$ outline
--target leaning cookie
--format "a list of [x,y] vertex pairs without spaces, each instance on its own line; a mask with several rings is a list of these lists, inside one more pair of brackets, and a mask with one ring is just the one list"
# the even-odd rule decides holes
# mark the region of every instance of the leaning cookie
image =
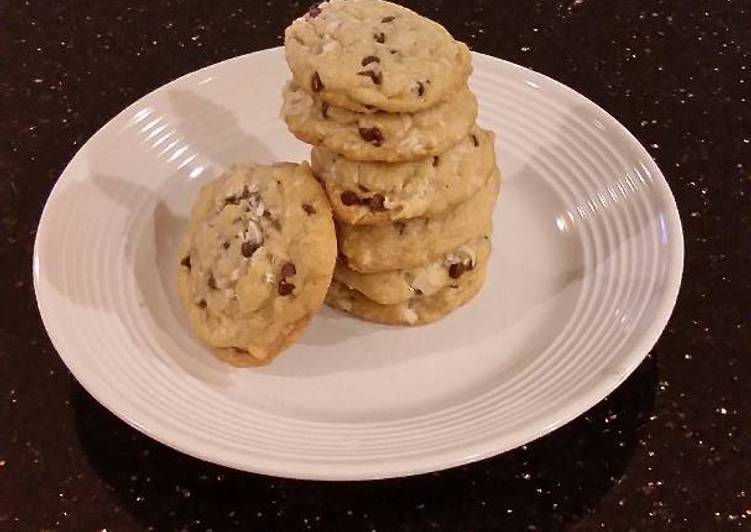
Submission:
[[290,130],[298,139],[313,145],[321,145],[352,160],[397,162],[412,160],[440,154],[467,136],[477,116],[477,100],[469,89],[464,87],[449,99],[432,108],[412,114],[393,114],[381,112],[361,113],[330,105],[316,96],[312,96],[303,90],[294,81],[287,84],[283,92],[282,115]]
[[420,325],[438,320],[465,304],[481,290],[486,274],[486,265],[479,265],[474,269],[466,272],[453,283],[429,296],[425,295],[418,295],[405,302],[383,305],[375,302],[356,290],[349,288],[344,284],[334,280],[325,300],[328,305],[365,320],[386,324],[401,325]]
[[385,225],[355,226],[341,223],[337,224],[339,250],[350,268],[362,273],[370,273],[418,267],[448,253],[473,237],[489,233],[492,223],[492,215],[500,185],[500,175],[496,168],[488,177],[485,184],[467,201],[434,217],[421,217]]
[[334,275],[334,280],[343,284],[349,288],[357,291],[376,303],[383,305],[391,305],[407,302],[417,297],[424,296],[429,297],[458,281],[465,274],[487,263],[491,247],[489,235],[484,235],[473,239],[447,254],[425,265],[414,268],[367,274],[357,272],[349,268],[341,260],[337,264]]
[[434,216],[470,198],[487,181],[487,176],[495,166],[494,134],[477,126],[473,126],[468,135],[441,155],[400,163],[367,162],[350,160],[322,147],[313,147],[311,154],[311,162],[314,173],[323,183],[331,202],[336,218],[351,225],[378,225],[423,216]]
[[203,187],[192,210],[189,230],[183,241],[177,271],[177,284],[180,297],[195,335],[214,350],[219,358],[237,366],[264,364],[293,342],[304,330],[312,315],[322,304],[332,275],[336,258],[336,240],[330,207],[324,192],[307,164],[281,163],[269,166],[252,165],[232,167],[221,177]]
[[379,0],[332,0],[316,4],[285,30],[285,54],[294,78],[308,92],[317,94],[327,103],[359,112],[367,112],[375,108],[389,112],[414,112],[430,108],[447,99],[465,84],[471,70],[471,55],[466,45],[457,41],[440,25],[402,6]]

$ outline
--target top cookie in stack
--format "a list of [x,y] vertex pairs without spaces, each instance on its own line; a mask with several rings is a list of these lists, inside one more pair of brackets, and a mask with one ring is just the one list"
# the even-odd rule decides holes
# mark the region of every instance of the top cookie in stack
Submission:
[[418,324],[438,319],[470,299],[481,287],[488,258],[491,219],[500,181],[495,162],[494,135],[476,126],[477,100],[466,85],[471,69],[471,55],[466,45],[455,40],[443,27],[403,7],[381,0],[330,0],[314,6],[285,31],[285,52],[294,79],[284,89],[283,117],[294,136],[314,146],[311,159],[314,171],[325,187],[337,219],[340,259],[329,294],[329,303],[366,319],[390,323]]
[[412,113],[433,107],[455,95],[464,85],[471,70],[469,49],[464,44],[458,42],[441,26],[405,8],[388,2],[375,0],[331,0],[310,8],[307,14],[294,22],[285,32],[285,48],[287,60],[295,80],[307,91],[320,97],[321,101],[357,112],[369,112],[375,108],[392,113]]

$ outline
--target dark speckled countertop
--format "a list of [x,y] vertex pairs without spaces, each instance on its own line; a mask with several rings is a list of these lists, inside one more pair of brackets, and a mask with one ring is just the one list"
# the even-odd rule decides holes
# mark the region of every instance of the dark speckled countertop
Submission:
[[34,234],[44,201],[62,169],[87,138],[127,104],[175,77],[229,57],[280,44],[284,26],[307,6],[294,2],[167,0],[161,1],[0,1],[0,430],[0,530],[296,530],[386,531],[575,530],[751,530],[751,215],[751,5],[747,0],[665,1],[410,1],[405,3],[438,20],[475,49],[531,67],[582,92],[622,121],[655,156],[677,198],[686,237],[685,277],[677,308],[661,340],[637,371],[609,398],[566,427],[525,447],[490,460],[436,474],[381,482],[330,484],[276,479],[228,470],[181,455],[132,430],[94,402],[69,374],[48,340],[36,310],[30,267]]

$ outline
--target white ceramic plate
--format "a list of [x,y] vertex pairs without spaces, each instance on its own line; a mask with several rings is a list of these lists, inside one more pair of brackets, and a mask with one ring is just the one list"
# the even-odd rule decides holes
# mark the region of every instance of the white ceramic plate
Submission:
[[234,468],[289,477],[321,479],[362,479],[401,476],[441,469],[491,456],[533,440],[583,413],[617,387],[641,361],[666,325],[679,289],[683,259],[682,231],[674,200],[664,178],[643,147],[612,117],[582,96],[547,77],[498,59],[475,53],[471,85],[480,100],[480,124],[497,132],[497,150],[504,181],[495,217],[494,251],[486,287],[473,302],[439,323],[414,329],[371,325],[324,308],[302,339],[267,368],[236,370],[217,361],[191,337],[173,288],[174,250],[199,186],[236,160],[265,162],[307,159],[307,147],[293,139],[278,116],[281,89],[289,74],[280,48],[231,59],[184,76],[135,102],[95,134],[75,156],[53,189],[38,228],[33,267],[36,292],[43,321],[58,352],[80,383],[101,403],[133,427],[180,451]]

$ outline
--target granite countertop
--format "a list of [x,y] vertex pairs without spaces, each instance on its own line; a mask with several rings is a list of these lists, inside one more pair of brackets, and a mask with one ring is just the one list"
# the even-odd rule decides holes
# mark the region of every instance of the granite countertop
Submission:
[[596,2],[592,0],[514,2],[425,0],[404,2],[439,21],[477,50],[528,66],[573,87],[612,113],[636,135],[658,162],[676,196],[684,226],[686,245],[685,277],[677,308],[661,340],[634,374],[606,400],[569,425],[525,447],[476,464],[414,478],[362,483],[320,483],[278,479],[233,471],[184,456],[134,431],[97,404],[74,380],[55,353],[37,314],[30,269],[34,234],[45,199],[68,160],[98,128],[129,103],[175,77],[229,57],[280,44],[283,28],[308,6],[298,2],[164,1],[20,1],[0,3],[0,301],[0,522],[0,530],[241,530],[452,531],[509,530],[751,530],[751,270],[751,5],[746,1],[664,2]]

